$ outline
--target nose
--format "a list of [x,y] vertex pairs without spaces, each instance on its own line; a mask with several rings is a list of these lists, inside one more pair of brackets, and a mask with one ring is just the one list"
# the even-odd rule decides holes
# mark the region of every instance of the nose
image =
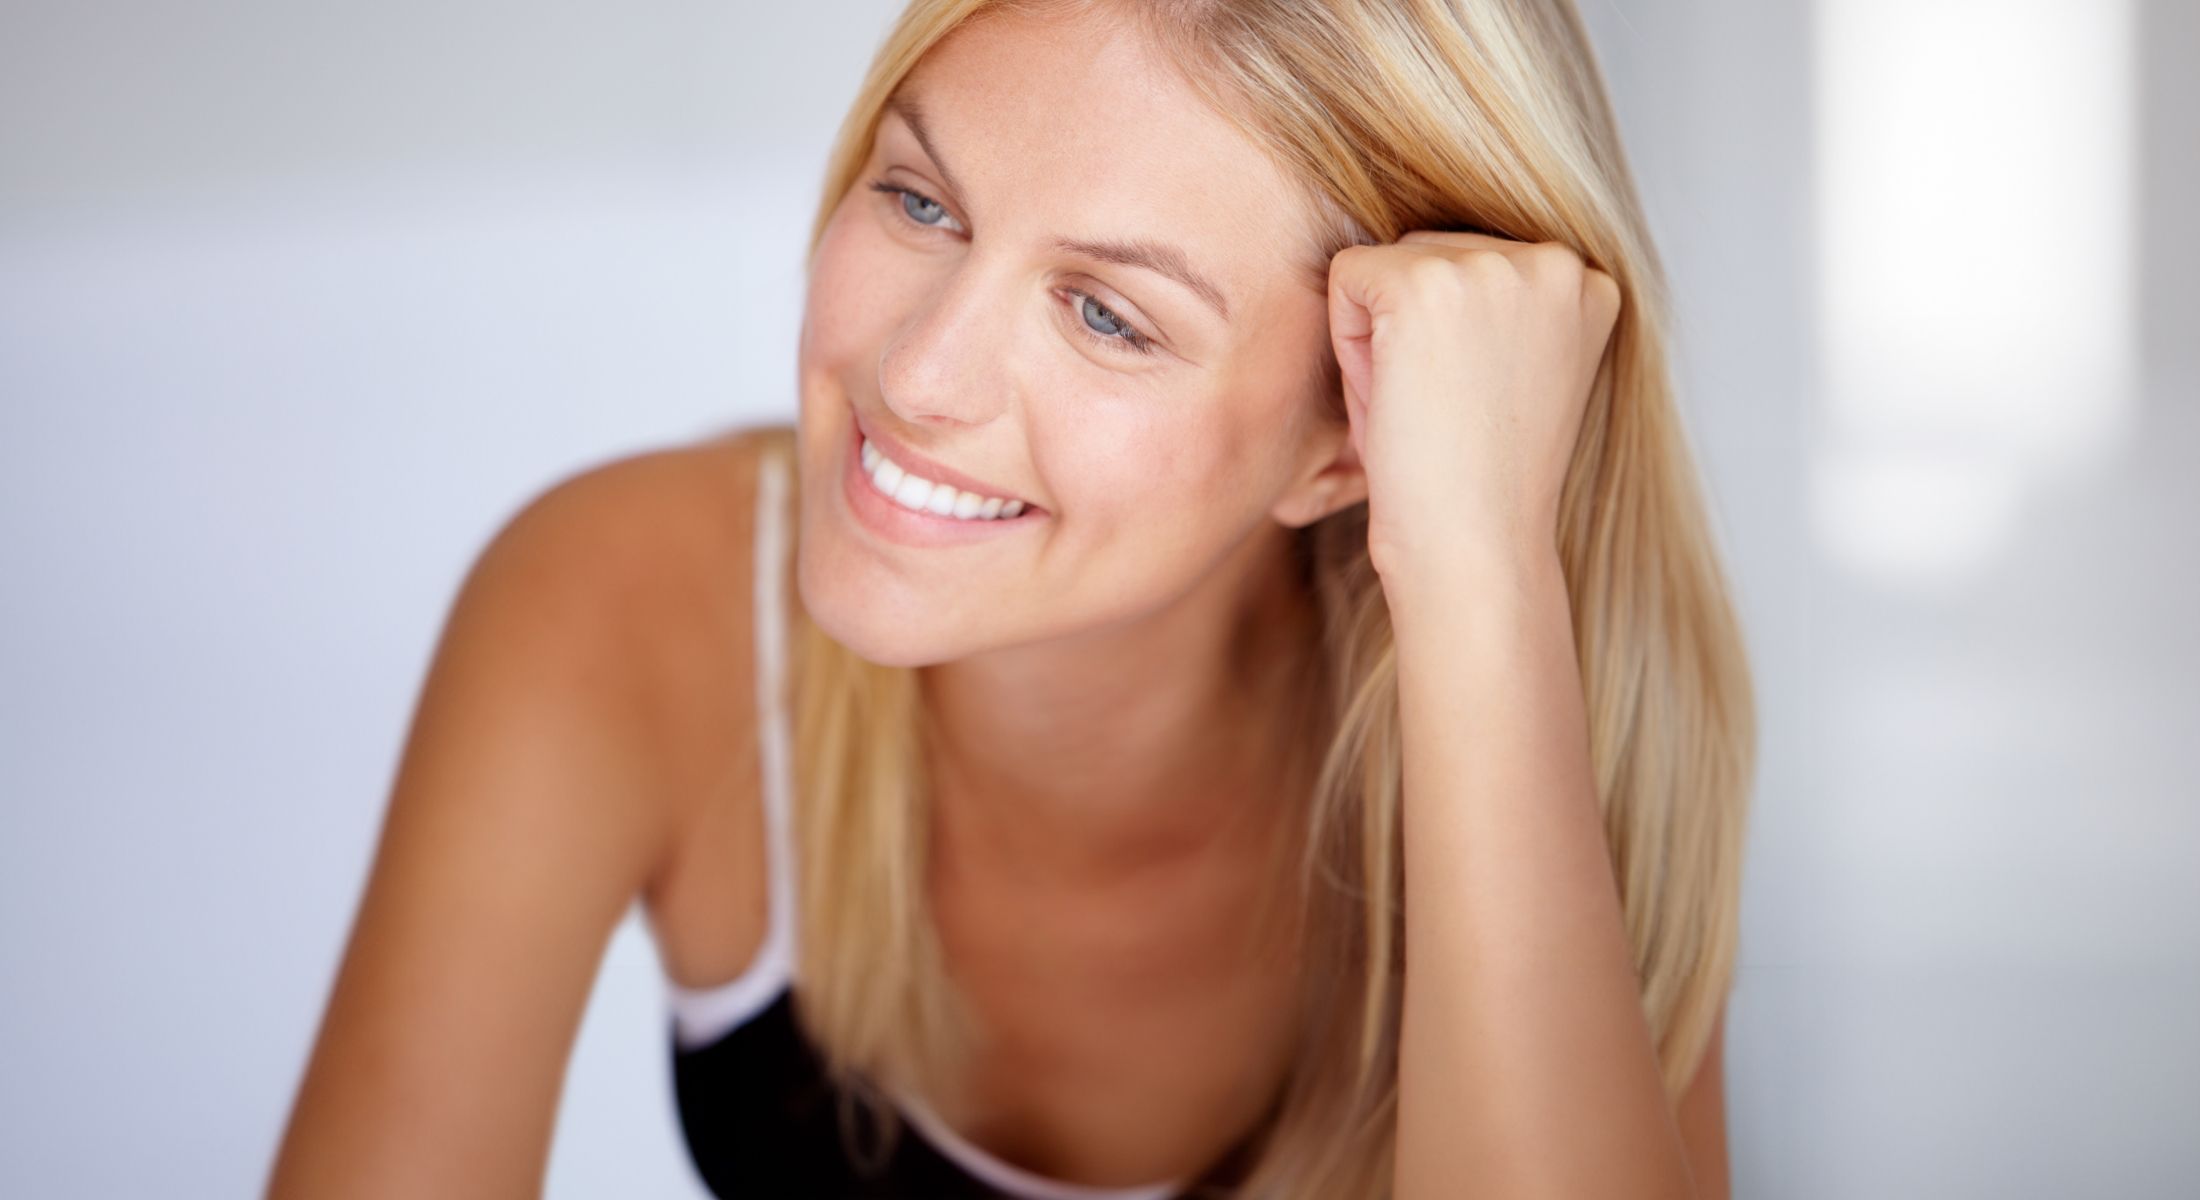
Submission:
[[879,355],[878,385],[881,401],[909,426],[981,425],[999,416],[1009,403],[1005,349],[1014,327],[1014,303],[1007,288],[987,282],[967,257],[958,268],[941,277],[938,286],[916,289],[914,305]]

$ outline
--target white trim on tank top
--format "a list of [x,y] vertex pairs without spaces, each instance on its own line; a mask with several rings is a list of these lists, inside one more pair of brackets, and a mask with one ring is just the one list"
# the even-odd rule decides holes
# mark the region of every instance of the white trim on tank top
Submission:
[[[666,979],[666,995],[680,1049],[693,1049],[713,1042],[766,1009],[792,982],[796,868],[790,827],[791,745],[782,698],[786,622],[783,580],[787,556],[785,510],[789,478],[777,453],[765,453],[760,462],[754,603],[757,619],[758,706],[767,839],[768,922],[765,938],[748,966],[733,981],[695,989]],[[1117,1188],[1072,1184],[1019,1168],[959,1135],[919,1097],[896,1091],[891,1097],[914,1126],[945,1156],[987,1184],[1027,1200],[1165,1200],[1180,1190],[1180,1181]]]
[[748,966],[735,979],[713,987],[692,988],[667,979],[667,1001],[674,1020],[676,1044],[684,1050],[707,1045],[766,1009],[792,981],[795,898],[794,860],[789,825],[789,738],[781,695],[786,640],[783,584],[787,531],[784,516],[788,483],[784,465],[776,454],[767,452],[760,458],[753,579],[757,704],[767,846],[768,919],[765,936]]

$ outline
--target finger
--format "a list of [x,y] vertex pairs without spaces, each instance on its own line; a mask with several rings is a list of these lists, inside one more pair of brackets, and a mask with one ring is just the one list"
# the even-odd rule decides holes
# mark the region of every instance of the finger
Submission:
[[1455,262],[1465,253],[1460,247],[1429,241],[1349,246],[1337,252],[1330,261],[1328,279],[1329,314],[1333,336],[1363,340],[1371,336],[1375,316],[1388,310],[1388,285],[1399,277],[1399,269],[1406,261],[1432,258]]
[[1398,240],[1398,244],[1430,244],[1465,249],[1486,249],[1527,244],[1517,240],[1475,230],[1440,230],[1416,229],[1403,234]]
[[1584,307],[1594,327],[1608,335],[1614,326],[1624,302],[1623,290],[1612,276],[1602,271],[1591,269],[1585,273],[1583,284]]
[[1372,315],[1367,309],[1369,273],[1375,268],[1381,246],[1356,246],[1339,250],[1330,260],[1327,281],[1328,318],[1332,337],[1339,340],[1363,341],[1372,335]]

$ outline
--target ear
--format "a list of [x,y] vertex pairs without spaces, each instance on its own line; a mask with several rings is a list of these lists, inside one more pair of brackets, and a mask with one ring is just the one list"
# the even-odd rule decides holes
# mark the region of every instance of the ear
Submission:
[[1308,526],[1333,513],[1367,499],[1367,484],[1347,420],[1320,420],[1310,425],[1300,452],[1291,484],[1277,499],[1269,514],[1279,523],[1292,529]]

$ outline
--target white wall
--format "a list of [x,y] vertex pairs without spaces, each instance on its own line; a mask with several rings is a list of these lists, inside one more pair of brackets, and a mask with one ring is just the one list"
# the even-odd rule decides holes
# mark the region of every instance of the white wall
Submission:
[[[213,6],[11,3],[0,10],[0,1194],[241,1196],[259,1188],[346,934],[419,678],[461,571],[496,525],[542,485],[596,460],[791,411],[800,247],[826,142],[893,4],[391,4],[345,11],[262,2]],[[2099,458],[2026,486],[2009,535],[1931,589],[1858,568],[1826,522],[1844,328],[1830,276],[1856,244],[1827,201],[1856,194],[1853,169],[1826,155],[1828,24],[1840,0],[1586,0],[1681,308],[1683,391],[1757,660],[1765,731],[1730,1048],[1730,1119],[1742,1197],[2177,1196],[2200,1190],[2200,805],[2200,770],[2182,753],[2200,722],[2195,476],[2179,461],[2200,447],[2194,293],[2200,97],[2179,48],[2200,44],[2193,6],[2148,0],[2125,33],[2131,226],[2109,245],[2091,220],[2013,247],[2053,295],[2070,255],[2128,263],[2135,364]],[[615,937],[573,1059],[548,1185],[552,1196],[699,1195],[677,1139],[653,951],[633,919]],[[1986,409],[1951,427],[1957,445],[1989,444],[2000,428]],[[1956,12],[1988,36],[2032,4]],[[1965,285],[1928,259],[1906,288]],[[1918,37],[1922,0],[1883,35]]]
[[[260,1187],[342,948],[420,677],[461,572],[490,534],[529,494],[587,463],[735,423],[792,417],[800,248],[827,142],[894,5],[407,3],[374,5],[8,4],[0,16],[0,1195],[249,1195]],[[616,936],[572,1063],[548,1187],[553,1196],[700,1195],[678,1141],[651,945],[633,917]]]
[[[2193,211],[2200,211],[2200,85],[2185,64],[2200,35],[2200,8],[2172,0],[1898,0],[1631,0],[1586,3],[1683,313],[1682,386],[1724,531],[1759,673],[1764,741],[1752,827],[1728,1086],[1737,1194],[1752,1197],[2184,1197],[2200,1185],[2200,772],[2190,752],[2199,725],[2200,479],[2185,464],[2200,446]],[[2097,302],[2117,304],[2127,360],[2044,387],[2003,368],[2052,369]],[[1944,468],[1913,473],[1845,471],[1856,457]],[[1876,305],[1911,317],[1862,341]],[[2103,274],[2126,282],[2125,295],[2087,296]],[[1979,207],[1942,221],[1952,190]],[[2105,159],[2122,167],[2104,180],[2074,173]],[[2116,202],[2105,212],[2067,203],[2094,194]],[[1827,131],[1862,142],[1837,153]],[[1979,329],[1981,311],[2012,325]]]

